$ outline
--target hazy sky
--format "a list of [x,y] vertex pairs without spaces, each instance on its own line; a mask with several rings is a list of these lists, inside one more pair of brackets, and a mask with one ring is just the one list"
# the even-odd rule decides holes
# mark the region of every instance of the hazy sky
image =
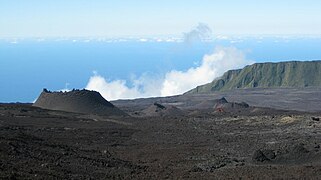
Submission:
[[199,23],[206,23],[212,29],[215,34],[321,34],[321,1],[317,0],[304,0],[299,1],[287,0],[223,0],[145,0],[49,0],[0,0],[0,37],[23,36],[21,37],[42,36],[105,36],[110,37],[131,35],[135,36],[148,35],[178,35],[187,31]]

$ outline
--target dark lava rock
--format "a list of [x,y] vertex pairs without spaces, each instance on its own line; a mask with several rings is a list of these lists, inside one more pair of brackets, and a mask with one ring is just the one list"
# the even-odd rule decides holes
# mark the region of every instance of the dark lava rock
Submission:
[[276,158],[276,156],[273,150],[263,150],[263,154],[269,159],[271,160]]
[[223,104],[228,103],[228,102],[225,97],[221,97],[223,98],[217,100],[218,103]]
[[318,117],[311,117],[312,120],[316,121],[320,121],[320,118]]
[[166,109],[166,107],[156,102],[155,101],[154,106],[156,106],[158,108],[162,109]]
[[291,154],[292,152],[292,154],[301,155],[309,152],[304,146],[304,144],[300,143],[302,144],[299,144],[293,147]]
[[273,159],[275,159],[276,156],[273,150],[256,150],[253,155],[252,158],[253,161],[262,162],[269,161]]

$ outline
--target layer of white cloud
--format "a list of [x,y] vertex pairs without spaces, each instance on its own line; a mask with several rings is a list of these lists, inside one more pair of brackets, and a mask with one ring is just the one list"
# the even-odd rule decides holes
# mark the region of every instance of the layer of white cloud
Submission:
[[167,73],[161,78],[154,78],[145,74],[137,78],[132,78],[131,82],[133,85],[132,87],[126,86],[127,82],[124,80],[116,80],[110,81],[101,76],[96,73],[89,79],[86,89],[93,90],[100,92],[104,98],[108,100],[125,99],[129,99],[145,97],[160,96],[168,96],[181,94],[199,85],[205,84],[222,75],[226,71],[232,69],[241,68],[246,65],[253,63],[252,61],[246,60],[243,52],[233,47],[217,47],[212,54],[206,55],[203,58],[199,66],[189,68],[188,70],[184,71],[173,70]]

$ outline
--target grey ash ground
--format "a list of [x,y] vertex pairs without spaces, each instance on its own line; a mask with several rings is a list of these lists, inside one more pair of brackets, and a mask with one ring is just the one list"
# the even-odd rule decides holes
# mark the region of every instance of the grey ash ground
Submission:
[[[137,179],[176,179],[180,178],[189,179],[318,179],[321,175],[321,114],[316,106],[321,104],[319,89],[309,88],[307,89],[259,89],[219,94],[187,95],[174,97],[143,99],[111,102],[117,107],[131,116],[108,116],[104,114],[85,114],[74,112],[41,109],[30,104],[0,104],[0,179]],[[284,104],[288,105],[281,110],[271,109]],[[222,99],[223,94],[227,103]]]

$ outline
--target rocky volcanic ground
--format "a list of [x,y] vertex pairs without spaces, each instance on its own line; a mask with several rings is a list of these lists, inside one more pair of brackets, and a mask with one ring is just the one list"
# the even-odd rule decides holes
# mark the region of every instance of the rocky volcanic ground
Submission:
[[[200,98],[189,98],[182,96],[159,99],[150,99],[130,101],[118,101],[112,103],[131,116],[119,117],[111,117],[41,109],[30,104],[0,104],[0,179],[131,179],[227,179],[319,179],[321,175],[321,113],[317,111],[309,112],[291,111],[291,106],[284,108],[289,110],[276,110],[269,108],[268,102],[264,108],[256,107],[249,103],[250,107],[246,106],[246,98],[235,103],[230,100],[233,95],[225,96],[228,102],[221,106],[216,99],[220,102],[224,101],[213,95]],[[271,94],[263,90],[260,95],[256,94],[257,102],[262,103],[266,96],[261,95],[265,93],[270,97],[267,101],[273,104]],[[308,97],[308,91],[300,90],[304,93],[298,93],[293,97],[301,99]],[[288,99],[295,107],[301,103],[293,99]],[[275,98],[274,102],[286,103],[279,99]],[[321,104],[321,97],[313,102]],[[306,111],[311,109],[299,109]],[[310,96],[316,95],[311,92]],[[250,103],[253,99],[249,98]]]

